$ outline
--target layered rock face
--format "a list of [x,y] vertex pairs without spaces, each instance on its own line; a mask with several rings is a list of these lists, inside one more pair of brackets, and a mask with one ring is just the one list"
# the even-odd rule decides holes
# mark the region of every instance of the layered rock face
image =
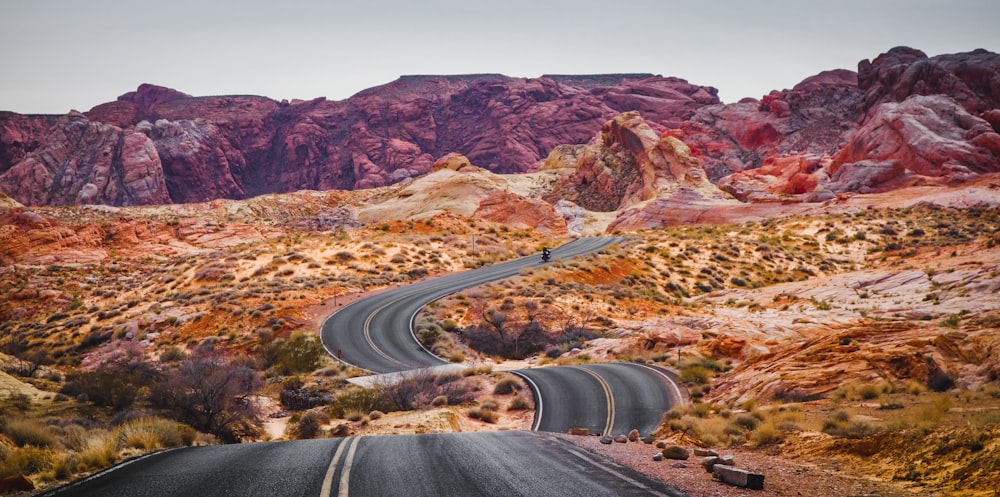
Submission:
[[[712,182],[742,202],[809,202],[826,200],[840,193],[885,191],[909,185],[962,181],[1000,170],[1000,55],[983,50],[930,57],[917,50],[900,47],[858,65],[858,71],[824,71],[786,90],[724,106],[713,88],[696,86],[679,79],[646,75],[546,76],[532,80],[498,75],[408,76],[341,101],[279,101],[253,96],[196,97],[148,84],[83,114],[32,117],[0,112],[0,190],[26,205],[186,203],[303,190],[349,190],[373,188],[411,180],[435,170],[435,160],[453,153],[492,173],[521,173],[544,168],[576,170],[544,198],[551,203],[562,200],[591,211],[606,212],[642,208],[668,194],[713,205],[720,195],[703,187]],[[644,130],[628,122],[642,120]]]
[[856,73],[844,69],[824,72],[803,81],[790,90],[773,91],[760,100],[747,99],[735,104],[706,106],[671,133],[688,144],[703,163],[703,167],[713,181],[735,172],[759,168],[769,157],[801,153],[814,154],[835,154],[857,128],[862,115],[860,104],[862,93],[858,87]]
[[[53,131],[57,118],[0,113],[0,184],[5,192],[25,204],[76,204],[89,202],[122,205],[133,203],[194,202],[220,198],[241,198],[267,193],[299,190],[358,189],[387,185],[428,173],[437,157],[455,151],[495,173],[525,172],[558,145],[585,142],[606,120],[623,111],[639,110],[661,126],[677,126],[702,106],[719,102],[714,89],[692,85],[682,80],[648,75],[556,76],[528,79],[489,75],[466,76],[411,76],[362,92],[346,100],[277,101],[255,96],[194,97],[166,88],[146,84],[112,102],[71,117],[76,124],[103,131],[74,139]],[[101,133],[153,144],[147,161],[111,159],[123,168],[123,185],[109,190],[90,172],[103,166],[83,164],[104,158],[109,138]],[[53,149],[62,151],[58,166],[45,159]],[[46,164],[47,175],[41,172],[38,163]],[[69,160],[79,167],[64,167]]]
[[[788,139],[777,140],[786,149],[776,148],[772,157],[763,160],[760,168],[735,172],[719,181],[720,186],[745,201],[777,199],[781,196],[804,194],[799,200],[823,200],[836,193],[885,191],[913,184],[965,181],[980,174],[1000,172],[1000,55],[982,50],[930,57],[917,50],[899,46],[871,61],[860,62],[857,88],[853,91],[851,116],[857,116],[856,124],[827,128],[842,129],[837,147],[817,147],[795,153]],[[707,164],[717,164],[718,158],[734,157],[733,151],[707,155]],[[736,156],[753,150],[737,147]]]
[[0,188],[22,203],[32,205],[109,203],[119,205],[143,205],[169,202],[161,161],[153,142],[143,133],[89,121],[80,113],[72,113],[55,123],[37,151],[30,154],[0,175]]
[[546,161],[542,168],[554,168],[568,165],[575,170],[562,179],[545,198],[553,203],[559,200],[566,200],[575,203],[588,210],[602,212],[618,211],[684,188],[709,192],[717,192],[686,144],[671,136],[661,136],[637,112],[623,113],[604,124],[600,132],[587,145],[574,149],[561,148],[554,151]]

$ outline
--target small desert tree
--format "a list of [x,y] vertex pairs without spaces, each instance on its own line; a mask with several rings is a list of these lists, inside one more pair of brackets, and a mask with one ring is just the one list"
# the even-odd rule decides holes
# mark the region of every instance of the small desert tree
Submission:
[[172,369],[165,371],[163,378],[154,388],[151,398],[154,404],[173,412],[178,420],[186,423],[199,430],[213,434],[226,442],[237,442],[243,439],[257,436],[260,432],[260,410],[253,397],[263,384],[260,374],[250,367],[246,359],[233,360],[216,352],[203,352],[185,359]]

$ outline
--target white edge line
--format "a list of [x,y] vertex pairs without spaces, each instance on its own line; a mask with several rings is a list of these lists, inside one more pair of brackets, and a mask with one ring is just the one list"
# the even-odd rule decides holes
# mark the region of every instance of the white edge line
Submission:
[[543,411],[543,404],[541,391],[537,384],[529,377],[519,371],[510,371],[510,373],[514,374],[526,380],[529,384],[535,394],[536,407],[535,418],[531,431],[538,431],[542,419]]
[[682,395],[675,381],[665,373],[657,368],[654,368],[644,364],[632,363],[636,365],[650,370],[663,377],[671,386],[674,392],[679,403],[682,405],[685,403],[685,399]]
[[57,495],[90,481],[103,477],[134,463],[156,456],[188,447],[175,447],[155,452],[131,459],[89,476],[83,479],[58,488],[51,491],[39,495],[43,496],[50,496]]
[[590,458],[574,449],[570,448],[568,452],[607,473],[612,475],[625,482],[659,496],[670,497],[651,488],[643,483],[623,474],[601,464],[597,464]]

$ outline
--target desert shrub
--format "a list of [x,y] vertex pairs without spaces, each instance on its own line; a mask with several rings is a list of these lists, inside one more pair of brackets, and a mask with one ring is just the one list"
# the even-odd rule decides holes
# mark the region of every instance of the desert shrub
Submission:
[[487,423],[494,424],[499,418],[499,414],[494,410],[485,409],[481,408],[473,408],[468,411],[468,416],[474,419],[477,419]]
[[362,412],[370,412],[376,410],[387,412],[398,410],[386,394],[384,388],[379,387],[369,388],[363,388],[352,386],[339,392],[330,407],[331,415],[338,418],[343,418],[347,412],[353,411]]
[[523,410],[527,410],[533,408],[532,403],[526,396],[518,395],[513,398],[508,406],[508,411]]
[[771,423],[765,423],[761,425],[750,434],[750,441],[753,446],[758,447],[775,444],[783,441],[785,437],[783,431]]
[[116,463],[119,457],[118,446],[113,436],[109,433],[105,432],[101,432],[93,435],[87,439],[84,445],[78,454],[76,462],[76,471],[90,471],[106,468]]
[[879,430],[871,425],[862,421],[857,421],[837,422],[829,419],[822,427],[823,432],[836,437],[852,439],[859,439],[867,437],[879,432]]
[[101,406],[111,407],[119,411],[131,408],[138,399],[139,395],[139,388],[132,382],[132,378],[104,370],[97,371],[80,371],[68,374],[67,381],[61,390],[63,394]]
[[274,339],[265,343],[261,342],[261,354],[264,360],[265,367],[273,369],[280,374],[308,373],[317,369],[325,355],[325,350],[320,342],[313,336],[303,333],[297,333],[286,339]]
[[485,399],[481,404],[481,409],[486,410],[493,411],[497,411],[499,407],[498,402],[494,399]]
[[254,398],[258,390],[264,385],[258,372],[250,367],[248,359],[239,357],[231,358],[213,353],[199,353],[179,362],[176,366],[165,372],[162,379],[151,387],[150,400],[155,407],[163,408],[172,414],[174,418],[204,432],[212,434],[229,443],[260,435],[260,411]]
[[788,402],[797,403],[808,402],[821,399],[823,395],[819,394],[809,394],[797,389],[791,389],[789,390],[780,390],[774,394],[773,399],[780,402]]
[[928,388],[936,392],[944,392],[949,390],[954,387],[955,383],[953,379],[946,373],[944,371],[938,370],[931,374],[928,379],[927,384]]
[[494,394],[500,395],[511,394],[520,390],[521,386],[520,382],[514,376],[507,375],[499,380],[494,389]]
[[847,411],[843,410],[837,410],[831,414],[831,419],[836,422],[842,423],[850,421],[850,415]]
[[382,418],[385,414],[382,412],[378,410],[373,410],[368,415],[371,420],[377,420]]
[[876,399],[880,396],[881,392],[879,386],[872,384],[864,384],[858,391],[860,398],[864,400],[871,400]]
[[290,387],[284,387],[279,394],[279,399],[283,407],[290,410],[297,411],[301,411],[328,404],[336,401],[324,392],[314,388]]
[[295,439],[310,439],[317,438],[322,432],[322,425],[330,420],[323,415],[313,411],[309,411],[302,414],[296,423],[290,423],[286,429],[286,433],[291,437]]
[[127,421],[117,426],[113,432],[114,436],[120,447],[130,447],[148,450],[191,445],[196,437],[196,431],[189,426],[168,419],[149,417],[139,417]]
[[439,407],[444,406],[448,404],[448,400],[447,396],[439,395],[432,400],[431,405],[434,407]]
[[32,397],[28,394],[18,392],[20,393],[14,393],[9,396],[6,403],[11,407],[20,411],[25,412],[31,408],[32,402]]
[[759,421],[756,417],[748,414],[740,414],[733,419],[732,423],[737,426],[747,431],[751,431],[757,428]]
[[2,426],[2,433],[8,437],[16,445],[20,447],[32,446],[42,448],[48,448],[57,445],[57,438],[50,428],[37,420],[29,418],[17,417],[19,418],[9,418],[0,423]]
[[683,383],[691,385],[700,385],[708,383],[712,377],[712,372],[706,368],[699,365],[689,365],[680,370],[679,378]]
[[25,475],[35,474],[50,469],[55,461],[54,455],[50,450],[31,446],[12,449],[0,462],[0,478],[18,474]]
[[418,373],[403,378],[402,380],[382,387],[395,410],[410,410],[426,408],[432,406],[435,398],[441,396],[446,397],[449,405],[458,405],[475,399],[474,383],[467,380],[457,373],[437,375],[430,373]]
[[177,346],[168,346],[161,352],[160,357],[160,361],[165,362],[175,362],[183,359],[187,357],[187,353],[181,348]]

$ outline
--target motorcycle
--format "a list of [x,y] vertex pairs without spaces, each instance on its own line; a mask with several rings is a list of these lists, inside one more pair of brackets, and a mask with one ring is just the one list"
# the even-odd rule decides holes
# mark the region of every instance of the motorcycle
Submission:
[[543,247],[541,257],[543,262],[547,262],[549,261],[551,257],[551,253],[549,249]]

